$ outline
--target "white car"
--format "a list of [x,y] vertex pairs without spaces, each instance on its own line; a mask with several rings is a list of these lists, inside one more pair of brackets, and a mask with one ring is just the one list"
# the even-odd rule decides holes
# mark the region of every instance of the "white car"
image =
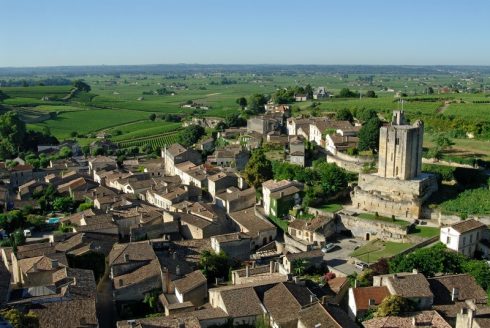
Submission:
[[355,266],[361,270],[367,269],[370,266],[366,263],[362,262],[357,262],[356,261]]
[[23,232],[25,237],[31,237],[32,235],[31,230],[27,229],[26,228]]
[[324,253],[326,253],[330,251],[335,248],[335,244],[331,243],[326,244],[321,250]]

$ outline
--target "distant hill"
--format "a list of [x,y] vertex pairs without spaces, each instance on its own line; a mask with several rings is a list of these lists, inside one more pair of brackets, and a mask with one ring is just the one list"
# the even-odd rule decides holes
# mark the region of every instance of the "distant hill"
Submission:
[[218,72],[229,73],[233,72],[269,74],[319,73],[360,74],[404,74],[402,75],[456,74],[475,73],[486,74],[490,73],[490,66],[415,66],[393,65],[264,65],[223,65],[219,64],[213,65],[189,64],[158,64],[154,65],[111,65],[89,66],[66,66],[44,67],[0,67],[0,76],[62,75],[67,76],[76,76],[92,74],[177,74],[200,73],[211,73]]

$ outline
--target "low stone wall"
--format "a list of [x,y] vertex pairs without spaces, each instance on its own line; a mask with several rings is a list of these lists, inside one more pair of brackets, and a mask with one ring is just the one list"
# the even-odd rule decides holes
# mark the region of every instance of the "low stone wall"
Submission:
[[363,164],[366,163],[370,163],[377,160],[375,159],[377,158],[365,156],[351,156],[347,154],[341,152],[337,152],[334,156],[341,160],[350,162]]
[[321,209],[309,207],[307,211],[308,213],[316,216],[320,216],[330,218],[334,218],[335,216],[335,214],[330,212],[325,211]]
[[360,173],[362,172],[363,164],[361,163],[357,163],[353,162],[345,161],[339,158],[335,157],[331,155],[327,155],[327,162],[333,164],[335,164],[340,167],[348,171],[356,173]]
[[451,162],[440,160],[439,160],[432,158],[428,159],[426,158],[422,158],[422,163],[427,164],[434,164],[446,166],[457,167],[470,168],[474,169],[474,167],[472,165],[456,163],[457,162]]
[[390,222],[363,219],[361,218],[343,213],[338,213],[340,219],[336,224],[336,232],[338,233],[348,230],[357,238],[368,239],[372,239],[376,238],[387,241],[402,242],[406,242],[409,240],[408,231],[408,227],[404,227]]

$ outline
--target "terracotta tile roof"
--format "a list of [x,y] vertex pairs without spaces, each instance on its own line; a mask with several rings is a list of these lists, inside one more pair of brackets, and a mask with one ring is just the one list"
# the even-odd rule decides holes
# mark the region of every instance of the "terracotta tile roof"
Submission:
[[321,328],[348,328],[351,326],[341,326],[335,319],[321,304],[317,302],[300,310],[299,313],[299,320],[304,328],[313,328],[318,327],[319,324]]
[[65,222],[69,221],[73,224],[78,225],[80,225],[80,221],[81,221],[83,217],[91,217],[96,215],[97,214],[94,209],[90,208],[81,212],[75,213],[71,215],[61,218],[61,222]]
[[155,259],[133,271],[129,273],[117,276],[113,278],[113,285],[116,290],[126,288],[149,279],[161,279],[161,273],[162,273],[159,261]]
[[186,151],[187,149],[181,145],[176,143],[171,145],[167,148],[166,149],[167,152],[174,157]]
[[249,237],[247,234],[240,232],[233,232],[235,233],[230,233],[226,234],[218,235],[211,237],[211,238],[216,240],[217,242],[222,243],[231,242],[246,239],[250,239],[250,235]]
[[18,261],[18,265],[21,272],[25,274],[42,271],[49,271],[56,270],[60,266],[68,266],[65,254],[61,253],[56,254],[54,253],[49,255],[45,256],[44,255],[36,257],[22,259]]
[[249,207],[249,208],[239,211],[229,213],[230,218],[246,230],[245,232],[251,234],[253,238],[254,236],[262,231],[268,231],[276,228],[271,222],[262,219],[256,216],[255,213],[254,207]]
[[451,229],[452,228],[461,234],[477,229],[480,229],[487,228],[487,226],[481,222],[474,219],[468,219],[463,221],[462,221],[455,224],[451,225]]
[[332,219],[330,219],[323,217],[317,217],[310,220],[307,220],[297,219],[289,223],[289,227],[299,230],[315,231],[320,228],[329,223]]
[[394,327],[401,328],[426,327],[441,328],[449,328],[452,326],[447,322],[446,322],[442,316],[435,311],[423,311],[419,312],[407,314],[403,316],[391,316],[379,318],[374,318],[363,322],[363,326],[366,328],[390,328]]
[[431,291],[429,283],[423,274],[417,273],[418,274],[400,275],[394,275],[387,278],[393,287],[394,290],[397,295],[407,298],[422,297],[433,297],[434,295]]
[[47,242],[43,242],[45,243],[38,243],[27,245],[18,246],[16,255],[17,259],[20,259],[33,257],[50,254],[55,253],[55,245],[51,243]]
[[129,261],[150,261],[156,259],[155,253],[151,245],[146,241],[141,242],[136,242],[121,244],[114,244],[114,245],[109,255],[109,260],[108,262],[110,266],[118,264],[126,263],[125,254],[127,254]]
[[334,293],[338,294],[343,287],[348,283],[348,281],[347,277],[335,277],[327,282],[327,283],[330,288]]
[[183,278],[173,281],[175,287],[181,294],[186,293],[204,284],[207,284],[207,279],[199,269],[188,274]]
[[268,290],[264,294],[264,305],[270,314],[273,320],[280,326],[296,323],[301,309],[304,306],[311,303],[310,296],[314,295],[306,287],[287,282],[288,283],[280,283]]
[[451,300],[453,289],[456,288],[457,292],[457,301],[463,301],[472,299],[479,303],[486,303],[488,297],[485,291],[478,285],[473,277],[467,274],[458,274],[456,275],[451,275],[429,278],[428,281],[433,294],[434,294],[434,304],[438,305],[441,304],[448,304],[453,303]]
[[310,251],[297,253],[290,253],[286,254],[286,258],[290,261],[293,261],[297,259],[304,259],[319,258],[323,258],[323,254],[320,249]]
[[170,317],[158,317],[148,318],[136,319],[134,323],[130,323],[126,320],[120,321],[117,322],[117,328],[157,328],[155,327],[163,328],[201,328],[199,321],[196,317],[188,316],[190,317],[182,318],[182,319]]
[[220,291],[223,302],[227,314],[234,318],[244,317],[251,316],[256,316],[264,313],[262,308],[262,304],[255,291],[253,287],[247,287],[243,288],[237,288]]
[[379,287],[363,287],[353,288],[353,292],[357,310],[367,310],[369,307],[369,300],[371,299],[375,301],[375,305],[379,305],[385,297],[390,296],[390,293],[387,287],[383,286]]
[[35,304],[29,308],[35,313],[39,320],[40,327],[52,328],[61,327],[98,327],[98,323],[96,313],[96,305],[95,298],[90,298],[86,299],[80,299],[58,302],[51,302],[40,304]]

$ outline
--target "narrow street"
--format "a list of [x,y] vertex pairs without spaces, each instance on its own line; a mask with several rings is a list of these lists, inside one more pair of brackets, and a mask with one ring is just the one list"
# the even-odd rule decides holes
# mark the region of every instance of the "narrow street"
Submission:
[[97,287],[97,316],[100,328],[111,328],[116,326],[117,316],[112,298],[112,283],[109,276],[107,271],[100,281]]

